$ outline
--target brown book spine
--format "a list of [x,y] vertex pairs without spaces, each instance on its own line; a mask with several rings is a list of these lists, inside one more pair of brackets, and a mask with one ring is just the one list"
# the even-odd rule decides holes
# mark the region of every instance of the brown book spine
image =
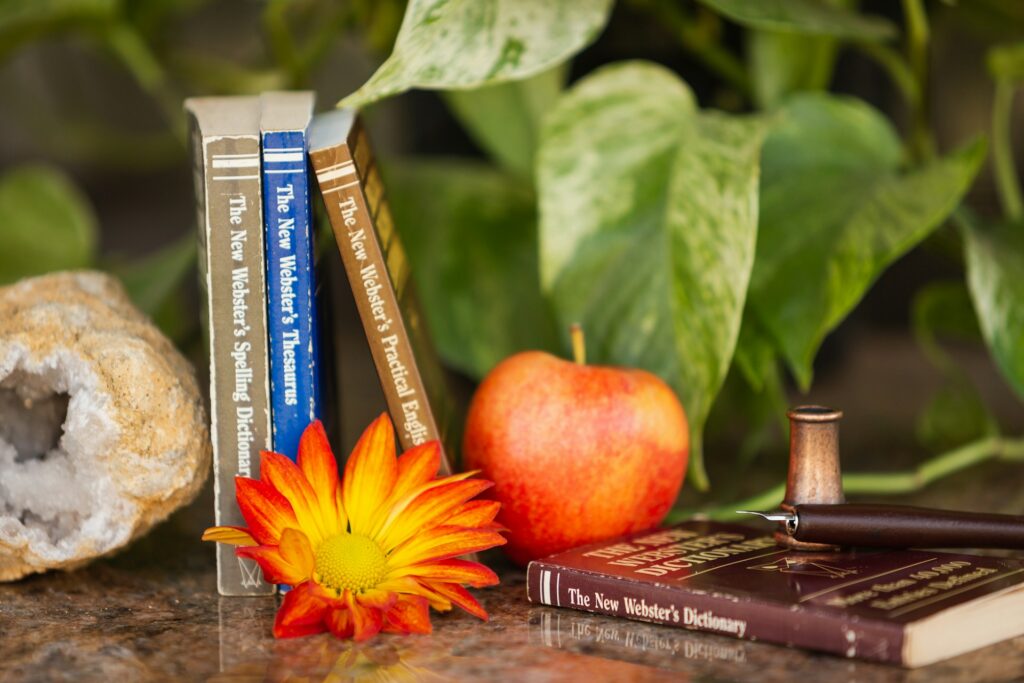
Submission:
[[[197,146],[195,154],[196,192],[199,215],[200,275],[204,295],[204,325],[209,342],[211,421],[214,461],[216,525],[242,526],[246,525],[236,502],[234,477],[259,478],[260,451],[270,448],[270,428],[265,283],[265,267],[259,171],[259,136],[220,136],[203,139],[193,123]],[[218,592],[225,596],[273,595],[275,587],[265,582],[256,562],[236,557],[232,545],[216,544]]]
[[[398,237],[390,227],[383,236],[374,221],[388,209],[381,205],[382,191],[378,177],[372,182],[367,178],[372,161],[365,135],[357,124],[348,142],[324,149],[311,151],[310,156],[328,215],[387,403],[403,450],[434,440],[442,441],[399,303],[396,287],[403,288],[408,277],[407,267]],[[452,473],[447,457],[442,457],[441,475]]]
[[903,627],[897,623],[851,621],[839,615],[817,611],[811,607],[773,604],[746,597],[709,592],[691,592],[682,587],[650,582],[642,582],[536,561],[529,564],[527,572],[527,597],[533,603],[561,607],[730,636],[747,640],[758,640],[888,663],[903,664]]

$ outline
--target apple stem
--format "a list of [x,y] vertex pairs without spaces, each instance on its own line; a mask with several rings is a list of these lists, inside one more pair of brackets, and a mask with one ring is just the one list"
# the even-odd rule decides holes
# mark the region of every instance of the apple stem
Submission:
[[570,327],[570,334],[574,361],[580,365],[586,365],[586,350],[584,333],[581,327],[578,323],[573,323]]

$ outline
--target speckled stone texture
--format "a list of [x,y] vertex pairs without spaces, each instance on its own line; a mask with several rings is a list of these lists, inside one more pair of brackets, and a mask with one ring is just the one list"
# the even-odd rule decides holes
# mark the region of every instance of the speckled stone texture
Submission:
[[[206,681],[238,683],[271,681],[455,681],[520,683],[674,681],[797,683],[950,683],[1019,681],[1024,673],[1024,637],[1009,641],[921,669],[911,670],[563,609],[533,606],[526,601],[522,572],[503,565],[500,553],[487,552],[482,559],[500,572],[502,586],[474,592],[491,616],[487,624],[458,611],[433,617],[434,633],[428,636],[382,636],[362,645],[340,642],[327,635],[276,641],[270,636],[277,598],[219,598],[216,593],[213,548],[200,543],[195,522],[174,526],[185,521],[181,514],[125,553],[73,573],[54,573],[0,586],[0,681],[7,683],[66,681]],[[199,522],[209,506],[188,508]]]
[[70,569],[122,548],[195,497],[208,473],[211,449],[205,414],[192,367],[150,321],[132,305],[119,281],[96,272],[74,272],[35,277],[0,289],[0,580],[7,581],[50,569]]

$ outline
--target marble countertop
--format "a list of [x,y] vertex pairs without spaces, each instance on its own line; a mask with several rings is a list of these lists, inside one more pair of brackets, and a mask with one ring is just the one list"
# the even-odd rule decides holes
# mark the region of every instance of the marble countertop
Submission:
[[168,523],[121,555],[71,573],[51,573],[0,586],[0,681],[131,681],[197,680],[216,681],[432,681],[436,680],[519,681],[756,681],[903,682],[1012,681],[1024,677],[1024,637],[922,669],[907,670],[630,621],[532,605],[526,602],[522,571],[505,566],[501,587],[476,592],[492,618],[486,624],[464,614],[434,615],[431,636],[382,636],[360,646],[323,636],[276,641],[269,635],[276,606],[275,598],[221,598],[216,595],[212,549]]

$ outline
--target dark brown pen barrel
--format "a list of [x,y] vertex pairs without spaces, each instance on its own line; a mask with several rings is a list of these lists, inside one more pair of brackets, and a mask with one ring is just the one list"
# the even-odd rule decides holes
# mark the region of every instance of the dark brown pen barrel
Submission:
[[906,506],[857,504],[827,505],[806,504],[797,506],[798,524],[794,537],[799,541],[870,547],[979,547],[1024,549],[1024,517],[1017,516],[929,509]]

